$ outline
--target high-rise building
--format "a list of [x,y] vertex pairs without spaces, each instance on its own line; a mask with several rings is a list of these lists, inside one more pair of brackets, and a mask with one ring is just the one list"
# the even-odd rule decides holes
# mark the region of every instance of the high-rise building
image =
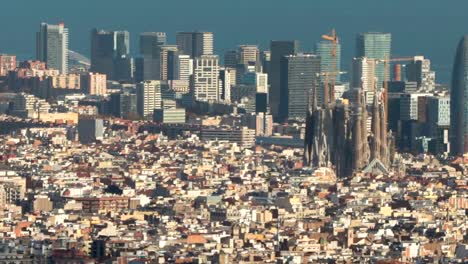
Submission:
[[[429,93],[405,93],[401,95],[400,104],[400,120],[404,121],[415,120],[419,120],[420,113],[419,106],[421,105],[419,102],[421,97],[426,97],[432,95]],[[420,120],[423,121],[425,120]]]
[[259,72],[249,72],[245,74],[244,74],[242,79],[241,84],[249,85],[253,85],[257,87],[256,92],[263,93],[268,93],[268,74]]
[[460,41],[458,45],[453,66],[452,79],[450,90],[450,138],[451,152],[456,155],[461,155],[468,152],[468,78],[467,80],[468,72],[468,35],[465,35]]
[[229,50],[224,53],[224,66],[230,68],[236,68],[238,63],[238,54],[237,50]]
[[219,86],[219,59],[217,55],[202,55],[202,56],[195,58],[194,67],[194,72],[192,80],[192,90],[194,99],[198,101],[219,101],[220,97]]
[[298,41],[271,41],[270,49],[271,51],[271,55],[270,70],[268,73],[270,77],[270,84],[271,82],[269,97],[271,112],[274,119],[276,121],[279,119],[281,94],[281,78],[280,74],[281,70],[281,62],[284,56],[293,55],[299,51],[299,45]]
[[50,108],[50,104],[43,99],[36,98],[34,95],[23,93],[19,93],[15,95],[13,103],[13,110],[12,114],[24,118],[39,118],[41,114],[49,113]]
[[143,55],[151,55],[153,51],[153,48],[160,45],[166,45],[167,40],[166,33],[164,32],[145,32],[140,34],[140,54]]
[[161,94],[163,82],[159,80],[154,80],[150,81],[145,81],[137,85],[137,109],[139,116],[147,120],[152,120],[153,118],[154,109],[161,109],[162,98]]
[[423,56],[415,56],[413,62],[406,64],[405,71],[406,69],[406,80],[412,82],[416,82],[419,90],[429,91],[433,91],[435,88],[435,72],[431,71],[430,67],[431,63],[429,59],[425,59]]
[[111,114],[117,117],[125,118],[136,117],[137,113],[137,98],[136,94],[126,93],[114,93],[112,94],[111,95],[110,106]]
[[107,93],[107,81],[106,76],[105,74],[93,73],[87,73],[81,75],[80,85],[83,92],[92,95],[106,95]]
[[[336,44],[336,55],[334,59],[332,57],[332,50],[333,44],[328,41],[321,41],[316,44],[315,51],[316,55],[320,56],[321,60],[321,73],[330,72],[341,72],[341,44],[339,43]],[[340,82],[340,74],[335,74],[336,82]],[[322,81],[325,81],[324,76],[326,75],[322,75]],[[335,65],[333,70],[333,59]]]
[[352,71],[351,88],[361,88],[366,98],[367,105],[371,105],[373,101],[374,94],[376,91],[377,86],[376,67],[376,60],[371,58],[363,57],[353,59],[352,67]]
[[92,116],[83,116],[79,118],[77,128],[78,126],[78,131],[79,139],[80,143],[84,144],[88,144],[94,142],[103,138],[104,132],[104,124],[102,119],[96,118]]
[[239,46],[239,58],[238,63],[241,64],[247,65],[251,65],[255,66],[259,64],[259,50],[257,46],[255,45],[243,45]]
[[269,73],[270,71],[271,51],[262,51],[260,55],[260,57],[262,68],[262,72],[265,73]]
[[13,55],[0,54],[0,76],[4,76],[8,75],[9,71],[13,71],[16,67],[16,57],[17,56]]
[[178,80],[189,81],[193,73],[193,59],[188,55],[177,54],[175,57],[174,64],[174,70],[175,78],[173,79]]
[[231,86],[232,88],[231,79],[230,68],[221,68],[219,73],[220,89],[220,100],[224,101],[225,102],[230,102],[231,100]]
[[130,37],[128,31],[108,31],[93,29],[91,35],[91,71],[106,74],[109,80],[127,80],[133,78],[133,63],[129,53],[130,53]]
[[176,45],[163,45],[161,46],[157,46],[156,51],[154,55],[159,57],[155,59],[158,60],[157,67],[157,72],[159,69],[159,80],[164,80],[173,79],[174,59],[177,54],[178,49]]
[[52,25],[44,23],[41,23],[39,32],[37,32],[36,46],[37,48],[37,59],[46,63],[49,69],[55,69],[60,71],[60,73],[65,74],[68,72],[68,56],[69,34],[68,28],[65,27],[64,23],[60,23],[57,25]]
[[[369,33],[363,33],[358,35],[356,39],[356,57],[365,57],[375,59],[379,62],[376,66],[377,87],[380,89],[383,87],[383,82],[390,80],[390,70],[388,66],[386,75],[384,72],[385,69],[383,61],[391,58],[391,33],[367,32]],[[386,76],[386,79],[383,78]]]
[[445,153],[450,151],[449,133],[448,133],[450,125],[450,97],[446,96],[431,96],[427,98],[427,116],[428,136],[432,137],[432,142],[433,142],[431,151],[435,154]]
[[190,55],[192,58],[199,57],[203,55],[213,55],[213,32],[178,32],[176,35],[176,43],[178,47],[182,54],[186,55]]
[[280,79],[280,91],[279,114],[280,120],[285,121],[289,119],[305,119],[309,103],[309,96],[313,96],[312,92],[317,82],[318,74],[320,71],[320,57],[312,54],[297,54],[295,55],[284,56],[281,64]]
[[178,53],[178,49],[176,45],[158,45],[154,46],[151,54],[144,55],[144,80],[166,80],[174,78],[174,60]]

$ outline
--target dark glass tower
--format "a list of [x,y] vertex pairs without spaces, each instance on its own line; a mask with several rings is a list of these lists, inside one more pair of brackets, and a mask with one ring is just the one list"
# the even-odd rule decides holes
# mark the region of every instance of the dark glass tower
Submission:
[[309,103],[309,95],[318,82],[318,75],[320,72],[320,57],[312,54],[297,54],[295,55],[284,56],[281,61],[280,74],[280,89],[279,112],[280,121],[285,121],[289,119],[305,119]]
[[281,79],[280,75],[281,67],[281,62],[284,56],[293,55],[299,52],[299,45],[298,41],[271,41],[271,47],[270,45],[271,55],[271,59],[269,77],[271,86],[269,96],[269,101],[273,117],[277,122],[280,118],[280,109],[281,87]]
[[461,155],[468,152],[468,76],[468,35],[466,35],[459,42],[455,57],[455,61],[453,66],[452,81],[450,93],[450,141],[452,155]]
[[132,78],[132,60],[129,54],[130,52],[130,48],[129,44],[130,38],[128,31],[106,31],[94,29],[91,34],[91,71],[106,74],[109,80],[127,80]]

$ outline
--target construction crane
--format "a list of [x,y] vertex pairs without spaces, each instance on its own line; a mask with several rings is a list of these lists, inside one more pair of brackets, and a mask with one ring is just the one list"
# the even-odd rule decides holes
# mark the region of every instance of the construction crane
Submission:
[[[328,35],[322,35],[322,39],[331,43],[330,55],[331,61],[331,66],[329,70],[329,74],[325,74],[324,99],[324,104],[327,104],[335,101],[334,94],[334,89],[336,81],[336,63],[337,49],[337,45],[339,42],[338,35],[337,37],[335,29],[332,29],[331,33]],[[329,83],[331,80],[331,88],[330,90]]]
[[390,63],[395,62],[410,62],[415,61],[415,58],[413,57],[392,58],[387,58],[389,57],[387,55],[385,59],[379,59],[375,61],[378,63],[383,63],[384,67],[383,89],[382,95],[382,99],[385,105],[385,117],[387,120],[387,124],[388,122],[388,83],[387,79],[389,79],[389,69]]

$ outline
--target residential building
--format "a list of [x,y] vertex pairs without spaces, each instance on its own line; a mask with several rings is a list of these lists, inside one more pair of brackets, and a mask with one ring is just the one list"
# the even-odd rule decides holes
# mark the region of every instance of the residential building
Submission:
[[107,93],[107,78],[105,74],[94,73],[88,72],[89,73],[82,74],[81,77],[81,88],[83,92],[92,95],[106,95]]
[[7,76],[9,72],[15,70],[17,66],[16,57],[15,55],[0,54],[0,77]]

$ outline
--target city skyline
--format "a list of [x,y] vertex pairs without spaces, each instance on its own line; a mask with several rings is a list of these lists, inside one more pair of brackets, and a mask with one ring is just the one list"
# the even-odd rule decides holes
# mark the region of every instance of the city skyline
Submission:
[[[338,1],[320,1],[312,3],[305,1],[294,1],[295,5],[289,6],[275,2],[259,1],[252,3],[241,0],[239,4],[225,3],[216,6],[217,13],[205,12],[205,8],[213,4],[211,0],[196,4],[186,1],[159,4],[167,11],[147,21],[126,19],[120,19],[124,12],[130,13],[132,17],[139,13],[143,18],[159,7],[158,3],[143,1],[141,5],[127,6],[124,1],[118,0],[110,10],[104,1],[93,5],[91,12],[86,8],[92,1],[86,0],[74,7],[72,12],[58,1],[49,0],[41,3],[28,3],[30,7],[23,11],[24,3],[5,3],[5,8],[12,11],[1,17],[0,22],[6,23],[12,19],[12,15],[21,11],[15,30],[7,27],[2,29],[2,33],[9,36],[9,41],[0,42],[0,52],[17,54],[21,59],[34,58],[34,48],[30,43],[34,38],[35,26],[42,22],[54,24],[63,20],[70,30],[70,49],[75,50],[89,57],[89,31],[95,27],[111,30],[129,30],[131,37],[132,56],[137,54],[139,33],[150,31],[162,31],[167,33],[169,42],[175,43],[175,33],[179,31],[213,31],[215,36],[215,53],[220,54],[241,44],[259,44],[261,49],[267,49],[270,40],[299,39],[305,51],[312,51],[316,42],[320,40],[320,35],[335,27],[341,39],[343,66],[350,65],[354,50],[354,41],[357,33],[371,31],[380,31],[392,33],[393,37],[392,53],[398,56],[417,54],[424,55],[433,61],[433,67],[438,73],[438,79],[444,83],[450,83],[451,57],[455,50],[454,44],[466,31],[463,27],[464,20],[463,7],[468,7],[468,3],[457,0],[457,5],[447,6],[437,1],[398,1],[378,3],[367,0],[355,1],[351,3]],[[295,14],[286,20],[275,21],[282,11],[288,11]],[[174,19],[170,14],[183,16],[185,19]],[[87,11],[87,19],[83,20],[80,15]],[[370,25],[367,21],[374,18],[379,18]],[[239,37],[239,28],[246,32]],[[235,19],[235,14],[239,14],[242,19]],[[441,8],[447,12],[438,12]],[[432,36],[440,36],[435,40]]]
[[373,263],[377,264],[430,263],[468,263],[468,30],[464,26],[468,1],[441,4],[440,0],[402,0],[386,1],[364,0],[254,0],[219,1],[213,0],[106,0],[46,0],[5,2],[0,42],[0,263],[162,264],[167,263],[226,264]]

